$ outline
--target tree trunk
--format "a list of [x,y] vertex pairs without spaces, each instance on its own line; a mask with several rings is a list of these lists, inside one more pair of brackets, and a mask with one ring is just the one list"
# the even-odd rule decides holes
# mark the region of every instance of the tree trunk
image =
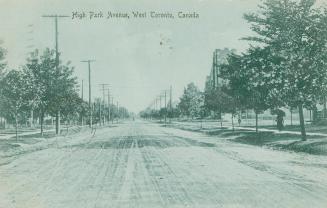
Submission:
[[41,132],[41,136],[43,136],[44,133],[43,128],[44,118],[44,114],[43,110],[41,110],[40,121]]
[[258,133],[258,113],[259,112],[255,111],[255,123],[256,133]]
[[102,120],[101,109],[101,105],[99,102],[99,126],[103,125],[102,124]]
[[[164,112],[164,123],[165,123],[165,126],[167,124],[167,112],[166,112],[166,107]],[[201,120],[201,129],[202,129],[202,120]],[[202,119],[202,118],[201,118]]]
[[15,115],[15,129],[16,139],[16,143],[18,140],[18,125],[17,112]]
[[316,106],[315,105],[312,111],[312,123],[315,124],[318,122],[318,110]]
[[326,102],[326,96],[324,96],[323,105],[323,118],[326,118],[327,117],[326,113],[327,109]]
[[81,125],[84,126],[84,119],[83,114],[81,120]]
[[293,126],[293,121],[292,116],[293,118],[292,113],[292,108],[290,109],[291,119],[291,126]]
[[56,134],[59,135],[60,133],[60,111],[59,109],[56,113]]
[[303,107],[303,105],[301,104],[299,104],[299,113],[300,123],[301,131],[302,141],[305,141],[306,139],[305,123],[304,122]]
[[30,121],[30,127],[33,127],[33,119],[34,121],[33,108],[30,113],[30,118],[31,116]]
[[222,129],[222,113],[220,109],[220,123]]
[[232,113],[232,127],[233,131],[235,131],[234,124],[234,118],[233,120],[234,115]]

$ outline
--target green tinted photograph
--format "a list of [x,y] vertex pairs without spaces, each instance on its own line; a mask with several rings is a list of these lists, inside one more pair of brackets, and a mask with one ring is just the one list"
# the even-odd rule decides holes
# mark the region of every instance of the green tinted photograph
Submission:
[[65,0],[0,0],[0,208],[327,208],[327,0]]

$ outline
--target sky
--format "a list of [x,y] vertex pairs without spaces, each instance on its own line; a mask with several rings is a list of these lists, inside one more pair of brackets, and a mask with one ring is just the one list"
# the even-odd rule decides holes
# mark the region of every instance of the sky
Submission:
[[[102,95],[100,84],[104,83],[109,84],[114,101],[136,113],[146,108],[163,90],[168,90],[171,84],[173,91],[173,100],[177,101],[182,94],[184,88],[188,83],[193,82],[203,90],[206,77],[209,73],[211,68],[213,51],[218,48],[235,48],[239,53],[249,48],[249,43],[239,39],[252,34],[248,24],[242,17],[244,13],[257,10],[258,0],[139,0],[135,1],[119,0],[27,0],[0,0],[0,17],[1,29],[0,38],[3,42],[2,46],[6,48],[8,52],[7,57],[8,67],[16,69],[23,65],[28,53],[34,49],[54,48],[55,44],[54,20],[50,18],[42,18],[42,15],[56,14],[71,16],[59,20],[59,50],[61,54],[60,58],[65,62],[70,60],[75,67],[75,73],[80,83],[84,80],[84,98],[88,99],[88,72],[87,65],[80,60],[95,59],[96,61],[91,64],[92,74],[91,78],[93,99]],[[108,19],[104,18],[92,19],[87,18],[79,20],[71,18],[73,12],[84,12],[88,15],[90,11],[95,12],[126,12],[131,14],[132,11],[147,12],[172,12],[175,16],[178,11],[199,13],[199,18],[195,19],[165,19],[148,18],[144,19]]]

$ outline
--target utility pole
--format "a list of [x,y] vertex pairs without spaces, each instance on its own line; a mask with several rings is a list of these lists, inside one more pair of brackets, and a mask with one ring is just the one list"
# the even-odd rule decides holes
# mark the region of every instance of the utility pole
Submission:
[[[103,108],[102,109],[103,113],[102,111],[103,117],[103,118],[100,117],[100,124],[102,119],[103,122],[103,125],[105,125],[105,115],[104,111],[105,107],[105,91],[108,90],[104,88],[109,85],[107,84],[100,84],[101,87],[102,85],[102,89],[101,89],[103,92],[103,97],[102,102],[103,100]],[[101,107],[100,110],[101,112]]]
[[99,102],[99,124],[101,127],[101,102]]
[[82,80],[81,91],[81,95],[82,101],[84,99],[84,95],[83,91],[84,87],[84,80]]
[[216,81],[215,76],[216,78],[215,64],[215,60],[214,55],[215,57],[215,51],[213,54],[212,69],[212,78],[213,88],[217,87],[216,86],[216,82],[215,84]]
[[[33,127],[34,125],[34,107],[32,107],[30,111],[30,127]],[[28,33],[32,34],[33,35],[32,33],[34,32],[33,29],[34,31],[33,26],[33,24],[29,24],[28,27],[30,29],[31,29]],[[33,43],[29,45],[26,47],[28,50],[32,50],[30,49],[35,48],[35,46]],[[33,37],[34,36],[30,37],[27,41],[32,41],[34,40]],[[29,52],[28,55],[31,55],[32,53],[33,52]],[[2,126],[2,120],[1,118],[0,123]]]
[[[112,112],[113,113],[112,120],[112,125],[114,122],[114,111]],[[111,97],[112,105],[113,108],[114,106],[113,97]],[[113,109],[114,110],[114,107]]]
[[110,109],[111,111],[110,106],[110,90],[109,88],[107,92],[108,100],[108,124],[110,124],[110,112],[111,114]]
[[162,106],[161,97],[162,99],[162,94],[159,94],[159,115],[158,113],[159,117],[161,123],[162,117],[161,112]]
[[165,124],[166,126],[167,116],[167,105],[166,100],[167,94],[166,96],[167,92],[165,89],[165,96],[164,94],[165,98],[165,112],[164,110],[165,115],[164,116]]
[[172,108],[172,86],[170,86],[170,123],[172,120],[173,115]]
[[161,110],[162,106],[162,98],[161,100],[162,97],[160,93],[159,98],[160,107],[159,110]]
[[157,98],[155,98],[153,102],[153,108],[156,112],[157,108]]
[[216,78],[215,76],[216,82],[216,87],[220,86],[219,85],[219,81],[218,76],[219,78],[218,63],[218,51],[216,48],[214,55],[214,62],[215,70]]
[[118,100],[117,103],[117,122],[118,124],[119,114],[120,112],[119,111]]
[[[63,15],[44,15],[41,17],[48,18],[54,18],[55,22],[55,42],[56,58],[55,56],[56,61],[55,66],[57,72],[59,69],[59,59],[58,42],[58,18],[66,18],[71,16]],[[56,133],[57,135],[60,134],[60,106],[59,106],[56,112]]]
[[[81,97],[83,103],[84,101],[84,80],[82,80],[81,91]],[[84,114],[83,116],[84,111],[84,109],[81,117],[81,122],[83,127],[84,125]]]
[[158,105],[157,104],[158,98],[156,98],[155,101],[155,110],[159,109],[158,108]]
[[213,52],[213,56],[212,71],[212,76],[213,86],[214,88],[218,87],[219,83],[219,78],[218,80],[219,75],[218,66],[218,49],[217,49]]
[[92,113],[91,94],[91,65],[90,67],[91,63],[90,65],[91,62],[95,62],[95,60],[84,60],[86,61],[82,61],[80,62],[84,62],[88,63],[88,73],[89,77],[88,75],[89,83],[89,107],[90,115],[89,120],[90,124],[89,125],[91,129],[92,127],[92,118],[93,114],[92,116],[93,111]]

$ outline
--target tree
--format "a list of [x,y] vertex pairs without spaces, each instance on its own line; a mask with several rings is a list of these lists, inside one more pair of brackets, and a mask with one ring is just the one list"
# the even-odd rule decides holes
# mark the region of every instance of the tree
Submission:
[[76,79],[73,75],[74,68],[70,66],[70,61],[66,64],[60,63],[58,69],[56,67],[55,50],[46,49],[40,56],[39,51],[35,50],[27,60],[25,71],[34,86],[33,86],[37,91],[38,108],[40,112],[41,134],[43,134],[43,125],[45,112],[49,114],[56,117],[56,133],[59,134],[60,120],[60,112],[65,106],[67,98],[68,98],[75,93]]
[[253,109],[256,115],[256,132],[258,132],[258,114],[268,109],[274,109],[279,107],[284,106],[284,104],[278,92],[282,90],[280,83],[279,77],[274,74],[274,68],[277,68],[281,60],[271,55],[272,53],[269,47],[258,48],[260,47],[251,47],[243,56],[242,67],[244,67],[244,70],[249,78],[248,83],[249,95],[250,93],[250,99],[247,103],[249,108]]
[[2,93],[3,105],[6,110],[7,116],[12,117],[13,117],[15,121],[16,137],[16,141],[18,138],[18,118],[21,112],[24,105],[25,98],[24,94],[25,90],[25,81],[24,81],[22,73],[20,71],[12,70],[8,72],[8,73],[3,79],[1,82],[2,88]]
[[276,108],[283,104],[280,100],[279,93],[276,94],[276,89],[274,88],[275,78],[274,74],[272,74],[272,66],[279,60],[274,60],[270,55],[270,50],[268,47],[262,48],[256,47],[252,47],[246,52],[241,55],[231,54],[227,59],[227,63],[221,66],[222,77],[228,80],[226,93],[231,97],[233,104],[228,104],[228,106],[234,106],[233,112],[237,110],[241,111],[245,109],[253,109],[256,116],[256,132],[258,132],[258,114],[270,108]]
[[[2,95],[2,88],[1,81],[3,78],[5,74],[6,63],[5,60],[6,50],[0,46],[0,117],[4,117],[4,111],[5,111]],[[0,40],[0,44],[2,43]]]
[[70,125],[71,121],[79,121],[82,115],[86,114],[86,113],[88,109],[88,104],[79,97],[78,93],[75,92],[65,96],[68,96],[64,99],[63,100],[61,111],[62,116],[63,120],[69,123]]
[[[4,71],[6,67],[7,63],[5,61],[5,57],[7,52],[4,48],[0,46],[0,80],[4,75]],[[0,44],[2,43],[0,40]]]
[[[25,66],[23,68],[23,75],[25,82],[25,89],[26,105],[26,111],[29,111],[30,113],[30,124],[31,128],[33,126],[34,114],[35,109],[39,106],[41,101],[40,97],[42,93],[42,87],[36,78],[31,70]],[[33,62],[36,61],[34,58]]]
[[75,68],[70,66],[71,62],[67,62],[66,64],[60,64],[58,68],[53,73],[50,81],[51,87],[49,91],[50,96],[49,97],[49,112],[56,117],[56,133],[60,135],[60,126],[61,112],[65,106],[66,103],[68,98],[75,95],[76,94],[75,89],[76,84],[77,86],[77,81],[76,83],[77,78],[73,75],[74,69]]
[[201,107],[203,104],[203,96],[199,89],[198,88],[194,83],[189,83],[191,84],[188,84],[186,89],[184,89],[184,93],[180,99],[180,101],[178,105],[178,107],[180,110],[182,115],[193,118],[197,116],[200,116],[201,111]]
[[222,85],[218,87],[214,88],[214,87],[210,85],[211,86],[206,86],[204,94],[204,104],[207,111],[211,110],[218,113],[218,116],[220,120],[220,124],[222,128],[222,114],[225,113],[230,113],[234,114],[236,112],[236,108],[235,103],[232,99],[232,98],[228,93],[227,85]]
[[244,64],[244,60],[243,56],[238,55],[234,54],[230,54],[227,59],[227,63],[221,65],[221,75],[223,79],[228,80],[224,92],[226,94],[225,96],[223,105],[226,112],[230,112],[232,115],[232,123],[234,127],[233,120],[234,115],[238,109],[247,108],[251,107],[250,103],[251,103],[252,92],[251,91],[251,76],[248,72]]
[[327,82],[326,75],[327,55],[326,51],[327,41],[327,12],[320,9],[313,9],[315,0],[302,0],[298,1],[292,0],[267,0],[260,6],[260,10],[256,13],[245,14],[244,18],[251,24],[251,28],[258,36],[244,38],[247,40],[257,42],[270,48],[272,56],[276,57],[281,60],[279,64],[274,66],[271,73],[275,75],[273,79],[276,91],[289,106],[298,105],[301,128],[302,140],[306,140],[306,136],[303,113],[303,107],[311,107],[317,103],[320,95],[325,91]]

